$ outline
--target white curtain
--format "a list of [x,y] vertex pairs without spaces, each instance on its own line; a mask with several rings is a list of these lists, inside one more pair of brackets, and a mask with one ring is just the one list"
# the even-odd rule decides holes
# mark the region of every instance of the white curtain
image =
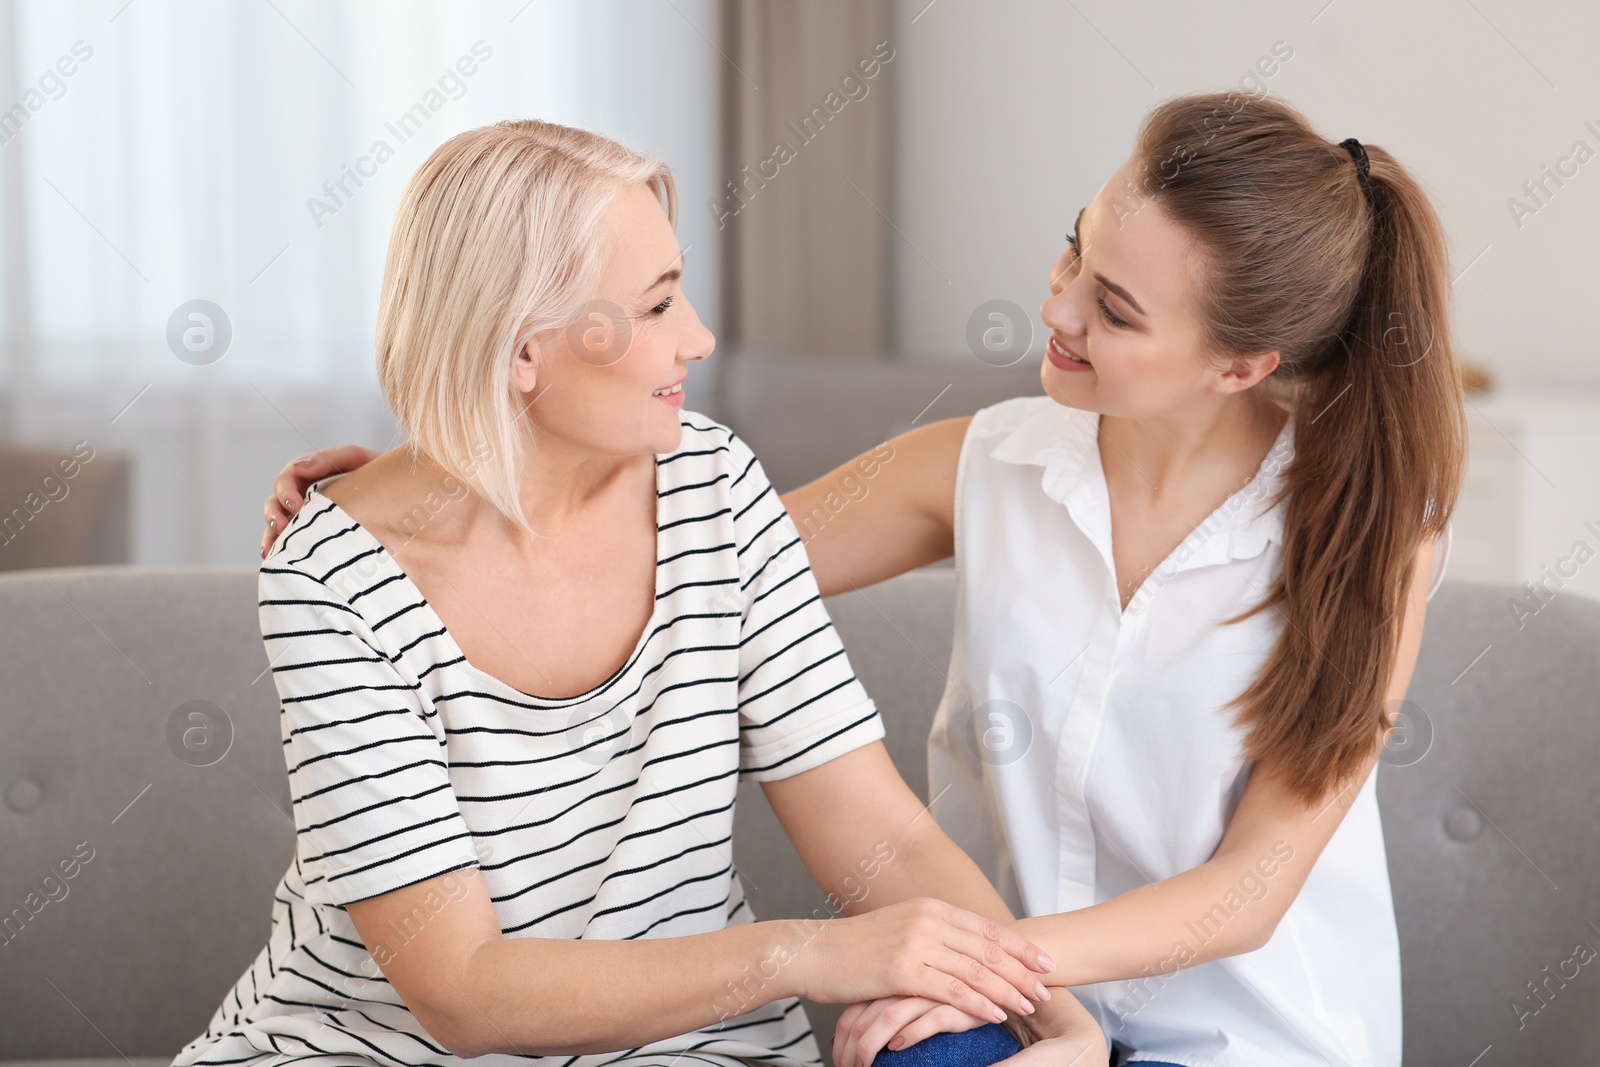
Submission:
[[[458,131],[501,119],[533,116],[601,130],[671,163],[683,188],[680,240],[688,248],[685,286],[704,319],[718,323],[716,219],[703,209],[717,176],[718,17],[714,0],[501,0],[478,2],[343,0],[20,0],[0,7],[0,337],[0,439],[55,446],[82,441],[134,457],[133,556],[140,563],[251,562],[262,531],[259,507],[273,473],[290,456],[346,440],[383,448],[397,442],[372,370],[372,332],[389,224],[403,184],[433,148]],[[225,353],[214,359],[225,329],[232,333]]]

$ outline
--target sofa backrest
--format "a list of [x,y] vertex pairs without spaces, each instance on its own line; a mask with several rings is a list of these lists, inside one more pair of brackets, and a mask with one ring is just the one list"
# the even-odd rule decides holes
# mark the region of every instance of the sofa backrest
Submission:
[[[97,568],[0,575],[0,856],[0,1059],[171,1055],[197,1034],[268,936],[273,888],[292,855],[293,841],[275,695],[257,628],[254,568]],[[1414,1067],[1467,1064],[1492,1044],[1499,1062],[1579,1061],[1600,1043],[1600,1018],[1585,1009],[1600,988],[1600,962],[1578,948],[1599,945],[1600,833],[1590,809],[1600,790],[1600,606],[1568,595],[1530,609],[1517,589],[1446,583],[1435,596],[1408,710],[1411,732],[1380,767],[1379,780],[1405,965],[1406,1062]],[[918,794],[926,796],[925,739],[947,670],[954,591],[948,568],[930,568],[828,602],[855,667],[885,716],[890,753]],[[824,902],[752,783],[743,786],[734,855],[757,916],[811,915]],[[837,1009],[811,1006],[825,1055]]]
[[257,622],[255,568],[115,568],[29,571],[0,576],[0,730],[0,1012],[0,1059],[171,1055],[204,1030],[211,1013],[267,940],[274,887],[291,860],[294,838],[275,694]]
[[1379,773],[1378,788],[1401,944],[1408,1067],[1503,1063],[1594,1062],[1600,1041],[1600,868],[1600,603],[1574,594],[1547,593],[1543,602],[1512,586],[1445,582],[1429,605],[1423,645],[1405,707],[1411,736],[1392,749]]

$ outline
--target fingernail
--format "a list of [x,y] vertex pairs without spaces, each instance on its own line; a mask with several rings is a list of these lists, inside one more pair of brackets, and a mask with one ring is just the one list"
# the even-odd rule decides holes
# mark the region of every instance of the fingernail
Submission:
[[893,1050],[897,1051],[904,1046],[904,1038],[897,1036],[890,1041],[888,1047]]
[[1035,1006],[1026,998],[1018,998],[1021,1005],[1021,1010],[1023,1014],[1033,1014],[1036,1010]]
[[1056,970],[1056,964],[1054,960],[1042,951],[1038,956],[1039,964],[1046,972]]
[[298,467],[310,466],[313,461],[313,457],[309,456],[304,456],[294,460],[294,465]]
[[1050,994],[1046,986],[1042,982],[1037,984],[1037,998],[1043,1000],[1050,1000]]
[[1004,1023],[1006,1019],[1006,1013],[996,1005],[993,1010],[992,1015],[998,1023],[999,1022]]

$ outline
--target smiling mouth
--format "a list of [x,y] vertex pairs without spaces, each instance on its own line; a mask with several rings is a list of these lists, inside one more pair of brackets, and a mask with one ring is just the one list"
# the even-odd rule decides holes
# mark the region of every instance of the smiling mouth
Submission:
[[1059,357],[1078,363],[1085,365],[1092,365],[1087,360],[1077,356],[1070,351],[1053,336],[1049,340],[1048,344]]
[[681,393],[684,382],[680,380],[677,384],[667,388],[655,390],[652,395],[657,396],[666,396]]

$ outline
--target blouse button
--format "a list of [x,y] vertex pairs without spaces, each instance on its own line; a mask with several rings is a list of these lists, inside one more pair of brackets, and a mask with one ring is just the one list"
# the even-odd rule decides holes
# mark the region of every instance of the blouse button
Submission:
[[1464,842],[1471,841],[1481,834],[1483,823],[1482,816],[1471,806],[1464,806],[1456,809],[1447,816],[1444,824],[1447,835],[1457,841]]

